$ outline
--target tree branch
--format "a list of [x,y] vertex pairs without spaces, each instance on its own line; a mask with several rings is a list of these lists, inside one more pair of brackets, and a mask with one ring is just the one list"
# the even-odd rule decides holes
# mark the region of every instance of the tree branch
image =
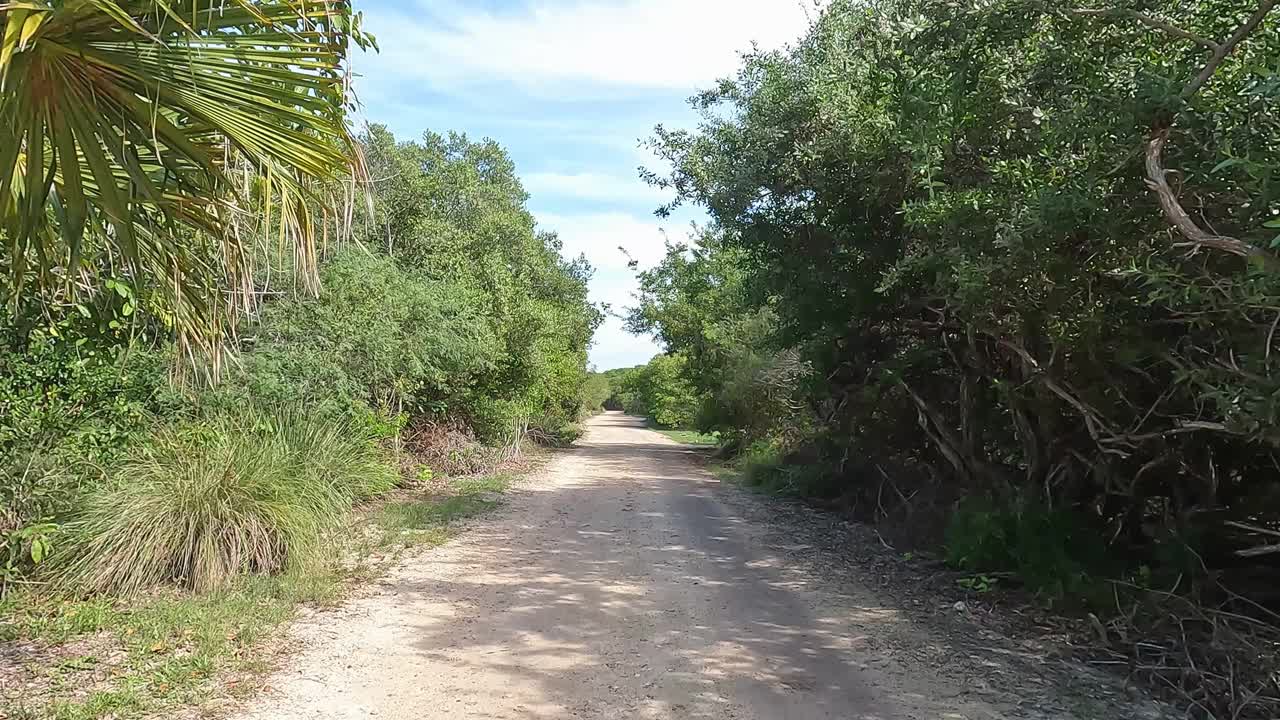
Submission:
[[1270,529],[1234,521],[1224,521],[1224,525],[1251,532],[1270,535],[1276,537],[1280,537],[1280,531]]
[[1268,13],[1275,7],[1277,0],[1263,0],[1252,16],[1234,32],[1227,41],[1217,46],[1212,56],[1207,62],[1197,77],[1185,86],[1181,94],[1182,99],[1187,100],[1194,96],[1207,81],[1211,78],[1227,55],[1261,24]]
[[1167,172],[1162,163],[1162,155],[1169,136],[1169,127],[1161,127],[1153,131],[1147,142],[1146,155],[1146,183],[1156,194],[1163,212],[1171,224],[1186,238],[1185,242],[1175,243],[1175,247],[1189,247],[1193,253],[1203,248],[1212,248],[1247,258],[1257,257],[1269,263],[1275,264],[1275,258],[1260,248],[1233,237],[1211,234],[1198,226],[1181,205],[1167,179]]
[[1255,557],[1267,554],[1280,553],[1280,544],[1273,544],[1275,545],[1262,546],[1236,551],[1236,555],[1240,557]]
[[[1146,183],[1157,195],[1161,208],[1169,222],[1186,238],[1185,242],[1176,243],[1174,247],[1189,247],[1193,253],[1203,248],[1211,248],[1246,258],[1260,258],[1274,268],[1280,263],[1274,256],[1260,248],[1230,236],[1219,235],[1205,231],[1196,224],[1182,206],[1167,179],[1167,171],[1163,165],[1163,152],[1168,140],[1171,121],[1167,119],[1155,125],[1147,139],[1145,151]],[[1105,16],[1110,15],[1130,17],[1147,26],[1196,43],[1212,50],[1212,54],[1195,78],[1186,84],[1179,95],[1184,102],[1192,99],[1212,77],[1225,59],[1242,41],[1258,28],[1279,0],[1261,0],[1259,6],[1249,18],[1235,30],[1225,42],[1219,43],[1139,11],[1123,8],[1071,9],[1070,13],[1080,16]]]
[[909,395],[917,407],[918,424],[960,477],[966,480],[972,479],[976,469],[971,467],[961,451],[961,445],[943,421],[939,413],[931,406],[908,384],[899,377],[898,382]]
[[1190,32],[1165,21],[1135,10],[1120,8],[1103,8],[1099,9],[1071,9],[1072,14],[1083,16],[1094,16],[1117,15],[1131,17],[1149,27],[1163,31],[1170,35],[1191,41],[1204,46],[1216,53],[1221,49],[1219,43],[1199,35]]

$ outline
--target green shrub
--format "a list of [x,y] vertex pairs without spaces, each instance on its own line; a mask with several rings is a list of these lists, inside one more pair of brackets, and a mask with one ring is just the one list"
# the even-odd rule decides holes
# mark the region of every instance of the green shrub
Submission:
[[602,373],[590,372],[580,391],[580,415],[589,416],[601,412],[610,398],[612,391],[608,376]]
[[621,373],[618,383],[619,394],[624,396],[623,407],[628,413],[648,417],[660,427],[669,428],[689,428],[694,424],[701,402],[698,392],[687,377],[688,362],[684,355],[657,355],[645,365]]
[[734,458],[734,464],[742,473],[743,480],[747,485],[769,493],[782,494],[796,494],[796,475],[808,470],[799,466],[789,466],[784,463],[784,450],[778,442],[768,439],[758,439],[747,446]]
[[74,506],[81,489],[98,481],[150,427],[152,415],[174,407],[166,376],[166,353],[148,347],[142,341],[131,347],[108,338],[85,335],[79,316],[54,322],[44,319],[33,329],[29,317],[22,323],[0,310],[0,594],[43,561],[63,515]]
[[971,500],[961,505],[954,514],[946,532],[946,552],[949,563],[964,569],[981,572],[1005,571],[1014,573],[1033,591],[1047,598],[1088,605],[1106,593],[1100,578],[1111,577],[1114,569],[1107,559],[1107,549],[1098,532],[1078,513],[1067,510],[1050,510],[1035,502],[1021,502],[1009,507],[1000,507],[984,501]]
[[63,437],[73,439],[77,450],[97,454],[118,446],[137,429],[137,421],[159,402],[159,392],[166,384],[166,355],[144,347],[112,346],[62,330],[40,328],[21,335],[8,316],[0,315],[0,454]]
[[149,427],[151,415],[172,406],[170,394],[166,392],[166,354],[145,348],[103,348],[85,338],[36,330],[20,338],[6,317],[0,321],[0,369],[0,517],[0,528],[23,521],[45,519],[66,509],[83,477],[115,462],[127,446]]
[[266,406],[304,406],[314,413],[338,420],[378,425],[377,412],[394,419],[403,411],[438,413],[457,409],[479,378],[488,371],[500,349],[475,296],[447,283],[434,282],[418,272],[401,267],[391,259],[353,250],[339,254],[321,268],[322,292],[320,298],[288,298],[266,306],[259,322],[245,333],[246,351],[236,373],[200,401],[215,412],[254,403]]
[[56,538],[60,528],[57,524],[49,522],[37,522],[12,529],[0,528],[0,600],[6,596],[11,584],[21,580],[28,570],[41,564],[55,546]]
[[326,535],[340,525],[353,501],[392,488],[396,473],[371,442],[340,424],[313,419],[301,413],[265,414],[249,411],[236,418],[216,418],[203,424],[160,431],[150,445],[134,453],[110,482],[89,492],[76,519],[68,525],[69,538],[55,560],[54,571],[62,583],[74,591],[131,593],[173,582],[202,592],[223,586],[237,574],[278,572],[317,559]]

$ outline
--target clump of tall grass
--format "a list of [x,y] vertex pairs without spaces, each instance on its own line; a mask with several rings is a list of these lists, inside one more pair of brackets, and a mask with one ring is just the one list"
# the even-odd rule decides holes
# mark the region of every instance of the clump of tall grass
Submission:
[[75,591],[129,594],[171,583],[202,591],[217,589],[239,574],[278,572],[307,564],[321,557],[326,538],[344,522],[353,501],[390,489],[397,481],[396,472],[370,440],[340,424],[310,418],[298,412],[262,413],[257,411],[162,431],[146,447],[135,452],[109,482],[89,492],[54,568],[60,582]]

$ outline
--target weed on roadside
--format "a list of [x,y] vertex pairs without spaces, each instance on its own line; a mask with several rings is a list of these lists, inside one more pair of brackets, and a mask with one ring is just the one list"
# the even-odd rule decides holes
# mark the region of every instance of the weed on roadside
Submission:
[[717,433],[705,433],[694,430],[674,430],[656,429],[657,432],[679,443],[698,446],[715,446],[720,443],[720,439]]
[[509,488],[512,479],[509,475],[497,474],[454,480],[450,485],[450,493],[447,497],[411,498],[391,501],[381,505],[372,519],[381,533],[377,544],[384,548],[401,548],[424,545],[433,546],[444,542],[453,535],[451,524],[494,508],[499,504],[499,496]]

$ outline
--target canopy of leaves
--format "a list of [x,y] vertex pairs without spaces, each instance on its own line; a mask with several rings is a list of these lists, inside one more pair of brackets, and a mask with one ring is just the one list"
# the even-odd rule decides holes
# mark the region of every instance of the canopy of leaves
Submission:
[[475,378],[473,393],[488,399],[466,411],[480,431],[492,434],[516,417],[553,430],[577,417],[586,378],[587,347],[603,316],[586,298],[591,269],[583,258],[566,262],[560,255],[560,242],[554,235],[539,232],[525,204],[527,199],[508,154],[493,141],[471,142],[463,135],[426,133],[420,142],[399,142],[384,128],[373,125],[361,139],[368,162],[373,199],[371,214],[356,221],[356,235],[366,246],[394,259],[398,266],[418,274],[423,282],[448,287],[449,302],[457,308],[471,307],[480,319],[471,332],[489,334],[496,346],[484,355],[489,370]]
[[[654,180],[709,210],[716,223],[697,251],[678,251],[641,279],[643,292],[631,322],[689,357],[689,377],[716,396],[751,375],[723,352],[741,342],[769,355],[793,351],[797,365],[782,373],[786,408],[804,408],[808,443],[818,447],[849,494],[882,466],[926,481],[950,478],[941,494],[989,493],[1078,508],[1113,543],[1142,548],[1168,532],[1195,543],[1210,564],[1233,563],[1265,540],[1231,523],[1275,528],[1280,500],[1280,414],[1276,338],[1280,285],[1270,253],[1276,240],[1280,37],[1266,17],[1272,3],[1213,0],[1099,7],[1021,0],[982,3],[890,0],[832,3],[801,42],[784,52],[750,54],[737,75],[693,100],[704,120],[696,131],[659,129],[653,144],[675,170]],[[768,324],[761,335],[725,340],[755,322]],[[742,430],[750,422],[728,413],[718,423]]]

